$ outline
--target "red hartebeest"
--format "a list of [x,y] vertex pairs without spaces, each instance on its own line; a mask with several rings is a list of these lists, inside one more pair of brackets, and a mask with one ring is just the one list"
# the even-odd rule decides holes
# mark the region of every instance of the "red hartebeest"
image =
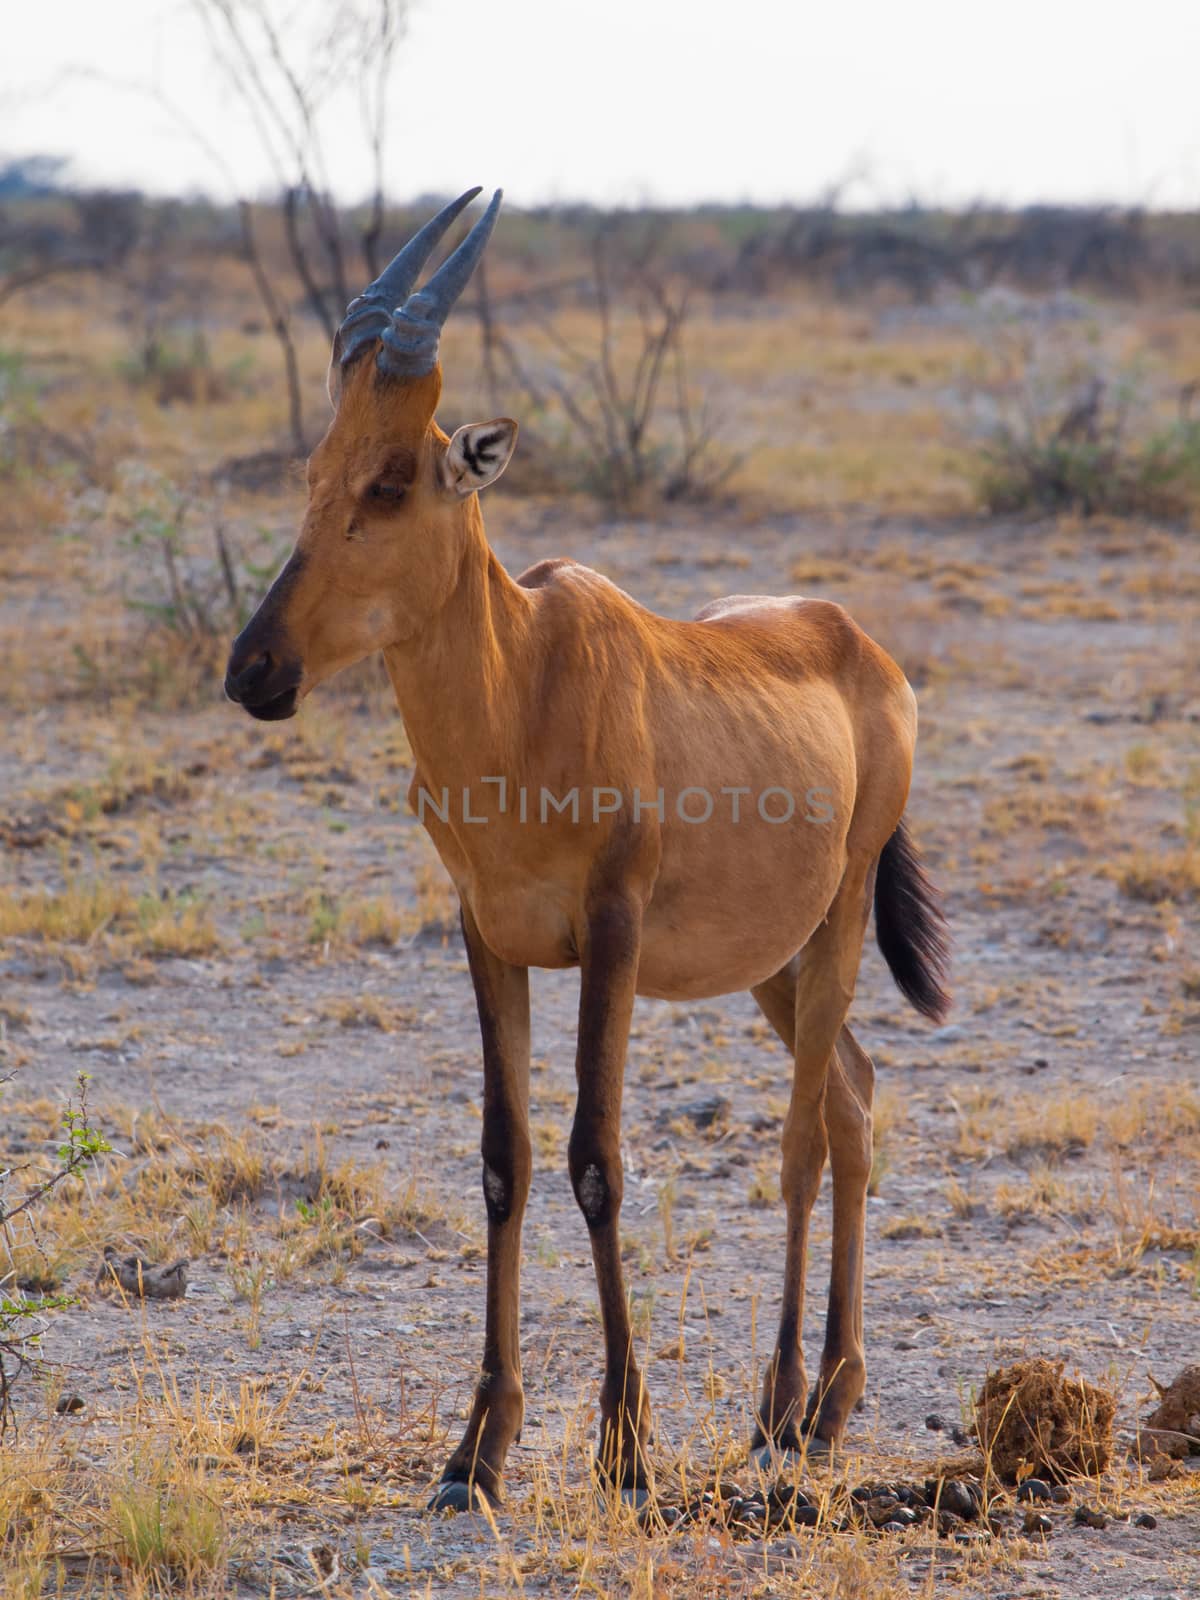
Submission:
[[[751,1448],[767,1457],[837,1441],[865,1386],[862,1304],[865,1198],[871,1161],[873,1066],[846,1025],[872,899],[879,945],[903,993],[929,1018],[945,1013],[946,936],[936,898],[903,826],[917,726],[915,698],[899,667],[834,603],[734,596],[681,623],[650,613],[596,572],[569,560],[543,561],[514,581],[487,545],[477,493],[502,474],[518,433],[509,418],[462,427],[449,439],[434,421],[441,387],[437,334],[493,229],[501,195],[421,292],[413,292],[423,264],[475,189],[440,212],[350,308],[335,341],[329,379],[335,416],[308,464],[309,505],[295,551],[230,654],[225,691],[256,718],[287,718],[318,683],[373,651],[382,650],[416,760],[411,797],[458,891],[483,1046],[483,1186],[488,1222],[486,1334],[473,1412],[431,1503],[454,1510],[501,1499],[505,1457],[524,1415],[518,1320],[521,1221],[530,1184],[528,968],[579,967],[578,1098],[569,1145],[569,1174],[589,1232],[604,1328],[600,1467],[635,1502],[647,1491],[650,1410],[634,1355],[617,1232],[623,1185],[618,1134],[627,1039],[635,994],[685,1000],[749,989],[794,1058],[791,1099],[782,1137],[782,1190],[787,1216],[783,1301],[777,1344],[765,1377]],[[809,1395],[800,1340],[809,1217],[828,1152],[833,1178],[832,1272],[820,1376]]]

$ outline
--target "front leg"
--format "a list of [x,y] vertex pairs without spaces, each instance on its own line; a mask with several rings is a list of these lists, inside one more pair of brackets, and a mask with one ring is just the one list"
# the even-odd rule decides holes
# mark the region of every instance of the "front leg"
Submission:
[[462,922],[482,1033],[484,1076],[482,1147],[484,1195],[488,1218],[486,1321],[482,1370],[466,1432],[443,1471],[442,1480],[430,1503],[432,1509],[473,1510],[481,1495],[494,1505],[502,1501],[502,1477],[508,1447],[519,1436],[524,1408],[519,1341],[519,1287],[522,1220],[530,1185],[532,1159],[528,1122],[530,1047],[528,971],[500,961],[485,945],[468,909],[463,905]]
[[601,1390],[600,1469],[629,1503],[641,1504],[649,1494],[645,1448],[650,1434],[650,1408],[634,1353],[622,1270],[618,1221],[624,1187],[619,1142],[622,1090],[640,947],[641,909],[634,901],[614,893],[590,906],[580,945],[581,989],[577,1059],[578,1098],[569,1147],[569,1168],[574,1191],[588,1228],[599,1295],[605,1345],[605,1375]]

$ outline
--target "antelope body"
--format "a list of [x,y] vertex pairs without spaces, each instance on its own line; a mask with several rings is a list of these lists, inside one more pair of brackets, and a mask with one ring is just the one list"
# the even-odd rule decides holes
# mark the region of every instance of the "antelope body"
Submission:
[[[504,1460],[523,1418],[518,1319],[520,1228],[530,1181],[528,968],[579,967],[578,1099],[568,1152],[571,1180],[590,1235],[605,1343],[599,1467],[635,1503],[649,1491],[649,1404],[633,1353],[617,1233],[622,1193],[619,1124],[627,1038],[635,994],[683,1000],[749,989],[794,1058],[792,1096],[783,1134],[782,1191],[787,1211],[783,1304],[777,1344],[765,1376],[752,1447],[764,1461],[837,1442],[864,1387],[862,1300],[865,1195],[871,1160],[872,1065],[846,1025],[873,897],[879,942],[901,988],[925,1015],[944,1014],[945,937],[938,904],[902,825],[916,740],[916,701],[900,669],[836,604],[745,596],[714,602],[688,623],[655,616],[597,573],[570,561],[547,561],[512,579],[489,549],[476,494],[505,470],[517,431],[508,418],[466,426],[449,439],[434,421],[441,385],[436,333],[487,242],[500,197],[422,292],[412,293],[420,268],[475,189],[434,218],[351,308],[336,340],[329,384],[336,414],[309,462],[309,505],[296,550],[231,652],[225,690],[257,718],[289,717],[317,683],[371,652],[382,650],[416,761],[410,797],[456,886],[481,1027],[484,1071],[483,1187],[489,1225],[484,1357],[471,1418],[431,1503],[452,1510],[501,1499]],[[818,1379],[810,1394],[800,1345],[808,1223],[827,1153],[832,1163],[834,1240],[826,1335]]]

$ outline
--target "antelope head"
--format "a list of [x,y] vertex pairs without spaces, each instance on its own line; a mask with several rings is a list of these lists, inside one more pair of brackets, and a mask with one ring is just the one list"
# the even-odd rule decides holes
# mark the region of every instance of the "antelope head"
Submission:
[[412,238],[374,283],[351,303],[334,340],[328,383],[334,417],[307,464],[308,504],[296,548],[231,651],[224,685],[227,696],[260,720],[287,719],[316,684],[373,652],[414,638],[450,596],[478,519],[474,494],[500,476],[512,455],[518,427],[510,418],[463,426],[450,439],[434,421],[442,383],[438,352],[440,329],[479,260],[500,212],[501,191],[459,246],[419,292],[415,283],[426,261],[455,218],[481,192],[475,187],[447,206]]

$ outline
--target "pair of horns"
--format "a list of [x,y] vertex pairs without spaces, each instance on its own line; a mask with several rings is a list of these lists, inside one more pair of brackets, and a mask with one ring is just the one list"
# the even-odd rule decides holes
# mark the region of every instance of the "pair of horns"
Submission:
[[334,359],[343,368],[370,343],[379,339],[378,371],[393,377],[414,378],[431,372],[437,362],[440,330],[480,259],[494,227],[502,200],[502,190],[496,190],[485,212],[454,252],[450,255],[421,291],[414,293],[416,282],[429,256],[456,218],[482,190],[475,186],[449,204],[419,230],[371,285],[350,303],[335,340]]

